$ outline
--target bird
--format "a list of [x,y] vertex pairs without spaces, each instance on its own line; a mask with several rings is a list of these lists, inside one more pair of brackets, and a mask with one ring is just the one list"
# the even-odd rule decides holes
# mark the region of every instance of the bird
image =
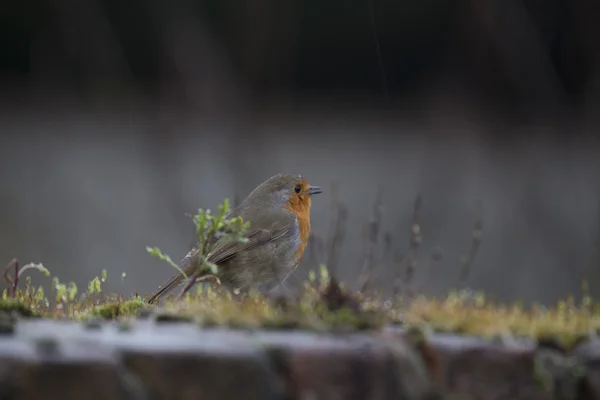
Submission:
[[[244,292],[253,289],[265,294],[286,281],[301,261],[310,233],[311,226],[310,219],[312,196],[323,192],[320,186],[311,186],[301,174],[280,173],[269,178],[258,186],[236,207],[227,214],[226,218],[242,217],[243,221],[249,221],[250,225],[244,236],[247,240],[243,242],[233,242],[218,238],[206,257],[207,261],[218,266],[217,276],[224,286]],[[186,277],[198,278],[199,244],[196,244],[180,262]],[[147,302],[153,304],[184,281],[184,275],[178,273],[170,278],[149,297]]]

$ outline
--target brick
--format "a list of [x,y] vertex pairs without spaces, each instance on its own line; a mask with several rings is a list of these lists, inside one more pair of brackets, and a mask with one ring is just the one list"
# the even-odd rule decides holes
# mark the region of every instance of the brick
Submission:
[[533,351],[511,350],[489,347],[481,347],[461,351],[455,355],[450,357],[447,363],[447,384],[450,392],[462,396],[466,399],[525,400],[552,400],[552,394],[544,389],[536,378],[534,366],[534,355]]
[[591,400],[600,399],[600,362],[595,362],[587,364],[588,370],[584,378],[581,386],[579,395],[578,400]]
[[582,381],[578,400],[587,400],[600,399],[600,340],[594,339],[580,345],[572,352],[572,356],[579,360],[585,368],[585,375]]
[[[384,329],[382,333],[337,335],[294,331],[251,332],[247,330],[201,329],[195,324],[173,321],[166,324],[147,320],[131,322],[130,329],[120,329],[118,324],[102,323],[100,329],[86,330],[84,325],[61,321],[18,321],[13,334],[0,335],[0,398],[22,399],[53,398],[64,400],[87,398],[98,399],[267,399],[303,400],[319,399],[398,399],[501,400],[600,399],[600,340],[578,346],[570,356],[545,347],[539,349],[533,341],[489,340],[450,334],[435,334],[427,337],[414,331],[408,333],[397,327]],[[588,369],[582,373],[581,364]]]
[[159,335],[154,333],[131,335],[127,339],[113,340],[112,344],[118,348],[122,355],[125,367],[137,377],[151,395],[150,399],[275,399],[280,398],[281,388],[278,377],[272,371],[266,355],[249,341],[236,334],[231,335],[202,332],[197,327],[195,336],[190,331],[184,336],[164,332]]
[[[422,344],[417,348],[428,369],[429,376],[446,398],[466,400],[474,399],[483,400],[489,399],[500,400],[549,400],[554,398],[552,392],[542,386],[536,367],[536,345],[530,341],[500,341],[486,340],[482,338],[459,335],[438,333],[424,339]],[[381,336],[400,338],[407,336],[407,331],[397,328],[387,328]],[[561,377],[551,375],[557,371],[550,371],[550,384]]]
[[411,400],[424,399],[430,394],[430,387],[423,364],[411,347],[401,343],[392,344],[377,342],[366,337],[335,335],[323,335],[295,332],[280,333],[275,332],[256,335],[270,355],[277,370],[285,384],[285,399],[293,400],[297,399],[366,400],[401,399]]
[[442,364],[443,360],[437,349],[434,348],[426,339],[424,335],[420,338],[415,340],[405,329],[397,326],[383,328],[385,329],[375,335],[376,338],[390,342],[395,342],[399,341],[405,343],[410,343],[414,348],[420,357],[424,365],[429,380],[437,387],[442,386],[445,379],[445,372]]
[[110,354],[93,349],[89,350],[74,347],[67,342],[58,342],[52,338],[45,341],[40,341],[38,347],[36,342],[27,343],[15,340],[12,345],[16,347],[9,353],[0,345],[0,383],[2,398],[21,399],[118,399],[130,399],[135,398],[124,380],[117,361]]
[[10,399],[16,399],[121,399],[125,400],[131,398],[127,393],[126,387],[119,372],[115,365],[90,361],[85,362],[81,361],[75,362],[46,362],[40,363],[36,362],[20,361],[14,367],[10,375]]

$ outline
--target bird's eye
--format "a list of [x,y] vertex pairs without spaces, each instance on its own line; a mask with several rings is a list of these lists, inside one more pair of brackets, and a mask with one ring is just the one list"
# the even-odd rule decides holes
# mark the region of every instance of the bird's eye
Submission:
[[296,185],[294,189],[294,190],[298,195],[301,191],[302,187],[300,185]]

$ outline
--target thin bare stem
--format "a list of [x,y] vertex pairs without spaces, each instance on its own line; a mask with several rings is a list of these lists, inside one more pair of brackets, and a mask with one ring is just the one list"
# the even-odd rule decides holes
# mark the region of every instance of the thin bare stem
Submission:
[[[4,270],[4,277],[8,284],[10,285],[9,290],[11,297],[15,296],[19,281],[19,263],[17,259],[13,258],[6,266]],[[9,273],[11,268],[14,268],[14,279],[10,277]]]
[[[417,253],[422,241],[422,235],[420,221],[422,205],[422,199],[421,194],[418,194],[415,199],[413,210],[409,248],[408,254],[405,259],[406,265],[403,278],[399,281],[409,297],[413,295],[411,285],[417,265]],[[402,290],[398,288],[399,291]]]
[[483,237],[483,211],[481,202],[478,202],[476,206],[475,222],[473,228],[471,246],[467,255],[463,256],[462,265],[456,284],[456,287],[462,287],[466,282],[472,269],[472,265],[476,255],[481,245]]
[[373,215],[367,226],[367,239],[366,243],[367,243],[365,259],[363,266],[359,288],[360,292],[367,290],[368,287],[372,280],[375,266],[375,251],[376,249],[382,222],[382,212],[383,208],[382,201],[382,190],[379,188],[373,208]]
[[212,274],[208,274],[192,279],[190,279],[190,281],[182,291],[178,297],[181,298],[196,284],[209,280],[213,280],[219,284],[220,285],[221,285],[221,281],[220,280],[216,275]]

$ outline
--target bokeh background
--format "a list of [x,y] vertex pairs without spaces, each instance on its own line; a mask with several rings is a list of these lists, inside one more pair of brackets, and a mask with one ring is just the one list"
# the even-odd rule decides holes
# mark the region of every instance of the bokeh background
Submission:
[[[483,220],[483,240],[464,284],[504,300],[552,302],[569,294],[580,295],[581,281],[588,280],[592,295],[600,295],[600,147],[597,139],[600,80],[599,3],[593,0],[425,0],[421,1],[195,0],[26,0],[0,5],[0,265],[16,256],[22,263],[41,262],[63,281],[74,281],[81,287],[106,268],[108,291],[149,293],[174,271],[145,252],[145,245],[158,246],[178,262],[193,242],[193,225],[185,215],[200,207],[213,209],[225,198],[240,199],[266,178],[278,172],[300,173],[327,190],[313,202],[313,233],[327,242],[335,182],[339,199],[348,207],[347,227],[335,272],[342,280],[354,285],[365,260],[365,231],[380,189],[383,209],[373,285],[388,292],[405,265],[397,260],[409,250],[413,203],[420,194],[422,240],[413,282],[425,293],[443,295],[453,285],[470,248],[477,215]],[[315,244],[296,274],[301,279],[310,266],[328,260]],[[50,280],[32,272],[34,283]]]

